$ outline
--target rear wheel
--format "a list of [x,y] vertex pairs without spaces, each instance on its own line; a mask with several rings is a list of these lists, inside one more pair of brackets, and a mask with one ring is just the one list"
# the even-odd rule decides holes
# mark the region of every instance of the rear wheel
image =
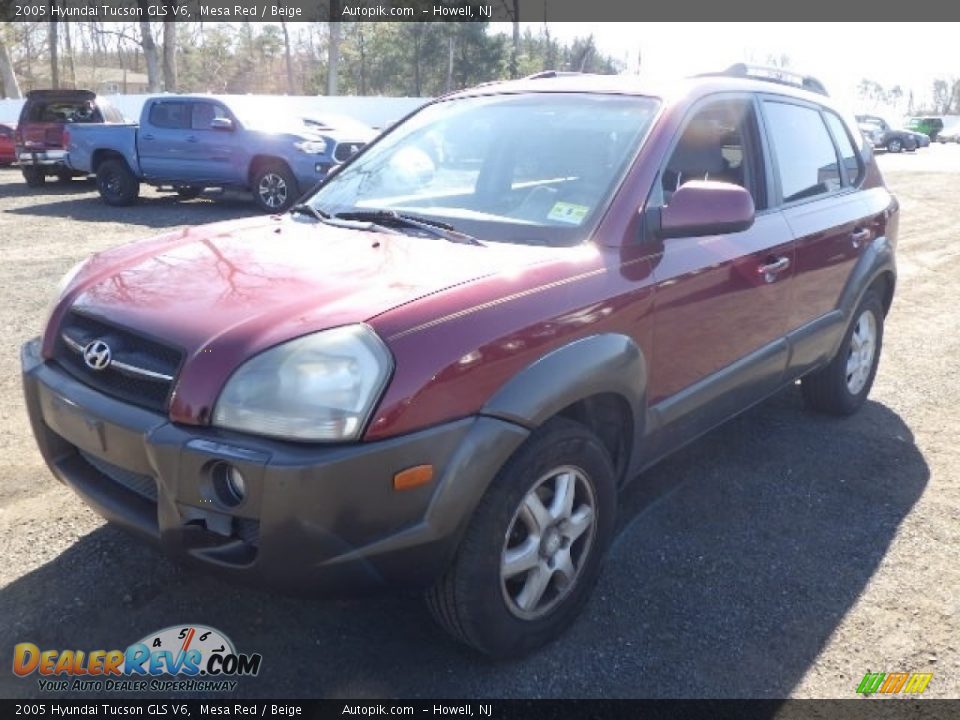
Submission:
[[282,163],[275,162],[265,164],[258,168],[253,177],[252,186],[255,201],[262,210],[269,213],[277,213],[286,211],[296,200],[299,193],[296,180],[288,167]]
[[122,159],[110,159],[103,162],[97,170],[97,187],[102,199],[110,206],[127,206],[135,203],[139,195],[139,182]]
[[849,415],[855,412],[863,405],[872,386],[878,366],[882,343],[884,315],[883,306],[877,293],[871,289],[864,297],[856,311],[838,352],[830,364],[802,379],[802,392],[807,405],[815,410],[835,415]]
[[22,169],[22,174],[26,183],[30,187],[35,188],[43,186],[45,184],[46,176],[43,168],[38,166],[24,166]]
[[584,606],[599,575],[602,558],[613,534],[616,501],[615,475],[610,457],[597,437],[582,425],[563,418],[555,418],[533,433],[525,445],[504,465],[475,511],[450,569],[427,594],[428,605],[437,622],[456,638],[486,654],[499,657],[521,655],[547,643],[568,629]]

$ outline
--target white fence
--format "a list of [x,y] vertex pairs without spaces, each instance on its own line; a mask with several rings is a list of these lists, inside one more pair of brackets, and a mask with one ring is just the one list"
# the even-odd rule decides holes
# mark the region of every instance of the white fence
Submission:
[[[271,107],[275,107],[278,114],[315,115],[322,119],[324,113],[344,115],[376,128],[382,128],[397,120],[426,102],[429,98],[399,97],[319,96],[284,96],[264,95],[243,97],[259,97]],[[150,95],[107,95],[106,98],[126,116],[132,120],[138,120],[143,103]],[[0,122],[16,123],[24,100],[0,99]]]

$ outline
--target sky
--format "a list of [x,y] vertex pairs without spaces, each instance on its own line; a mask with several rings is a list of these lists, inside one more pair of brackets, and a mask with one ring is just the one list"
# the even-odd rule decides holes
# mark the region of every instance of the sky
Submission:
[[[723,69],[736,62],[744,61],[765,64],[769,55],[788,55],[790,69],[817,77],[825,84],[831,95],[855,110],[869,110],[857,99],[856,88],[862,78],[871,79],[888,88],[898,84],[904,89],[905,99],[900,110],[906,111],[906,93],[912,88],[919,103],[930,97],[934,78],[960,79],[960,23],[651,23],[572,23],[550,22],[551,36],[568,41],[592,33],[599,50],[626,62],[629,74],[637,71],[638,52],[642,58],[639,75],[660,81]],[[521,23],[536,32],[542,28],[538,23]],[[499,24],[504,32],[510,32],[509,25]]]

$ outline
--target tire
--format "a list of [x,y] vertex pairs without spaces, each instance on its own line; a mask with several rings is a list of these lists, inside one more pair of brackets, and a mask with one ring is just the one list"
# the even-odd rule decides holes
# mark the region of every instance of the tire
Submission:
[[[602,559],[613,534],[617,501],[615,475],[610,457],[597,437],[582,425],[564,418],[554,418],[536,431],[502,468],[475,510],[453,561],[443,577],[427,592],[427,604],[436,621],[455,638],[492,657],[520,656],[556,638],[571,625],[589,598],[600,572]],[[532,563],[528,569],[511,571],[504,565],[509,549],[517,556],[519,548],[529,545],[530,550],[518,554]],[[576,488],[566,511],[554,503],[562,485]],[[523,506],[535,496],[540,499],[540,513],[532,513]],[[565,566],[574,580],[564,585],[560,568]],[[544,532],[534,533],[532,527],[546,528]],[[536,581],[545,576],[546,584]]]
[[251,186],[255,202],[263,211],[271,214],[284,212],[295,203],[299,196],[296,180],[289,168],[285,164],[278,162],[269,162],[260,166],[253,175]]
[[105,203],[112,206],[128,206],[135,203],[139,195],[140,183],[122,159],[110,159],[105,161],[98,167],[96,176],[98,191]]
[[36,166],[24,166],[22,169],[22,174],[27,185],[32,188],[38,188],[44,186],[46,179],[45,171],[42,167]]
[[903,145],[900,139],[894,138],[887,142],[886,149],[891,153],[900,153],[903,149]]
[[180,200],[190,200],[198,198],[203,192],[204,188],[200,187],[186,186],[176,188],[176,192]]
[[[804,377],[801,384],[803,396],[808,407],[816,411],[839,416],[846,416],[854,413],[864,404],[874,381],[882,347],[884,311],[879,295],[873,290],[868,290],[858,307],[836,355],[829,365]],[[852,357],[855,352],[861,353],[859,362]],[[870,343],[869,356],[864,355],[868,350],[864,342]]]

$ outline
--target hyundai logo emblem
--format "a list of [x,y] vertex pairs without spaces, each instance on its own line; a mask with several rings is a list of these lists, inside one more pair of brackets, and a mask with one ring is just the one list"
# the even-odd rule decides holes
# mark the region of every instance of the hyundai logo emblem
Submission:
[[101,371],[107,368],[110,364],[112,359],[110,347],[106,343],[101,340],[94,340],[86,345],[83,350],[83,358],[86,365],[90,368],[97,371]]

